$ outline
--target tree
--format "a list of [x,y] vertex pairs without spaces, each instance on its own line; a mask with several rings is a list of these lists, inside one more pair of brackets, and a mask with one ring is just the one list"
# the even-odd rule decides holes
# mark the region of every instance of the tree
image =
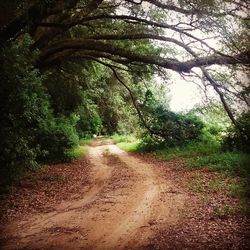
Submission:
[[[35,67],[43,71],[54,69],[58,70],[66,62],[82,63],[88,61],[93,61],[103,64],[112,71],[125,71],[133,74],[143,72],[171,70],[186,76],[194,73],[200,77],[206,85],[210,85],[218,95],[226,112],[236,127],[244,133],[237,122],[231,104],[225,96],[225,89],[233,91],[226,85],[227,81],[217,82],[216,74],[211,73],[212,68],[215,72],[226,71],[222,66],[231,67],[235,72],[239,67],[244,70],[250,63],[249,39],[246,31],[249,27],[249,6],[246,1],[199,0],[195,1],[180,0],[176,1],[144,0],[139,1],[135,0],[70,0],[66,1],[58,0],[27,1],[16,1],[16,8],[12,7],[14,12],[13,19],[7,18],[0,31],[0,42],[3,46],[10,41],[20,40],[25,32],[29,33],[33,39],[32,50],[39,49],[41,54],[33,63]],[[238,87],[234,96],[235,100],[243,100],[245,104],[249,103],[246,85],[237,83]],[[214,69],[212,65],[219,65]],[[154,46],[146,46],[150,43]]]

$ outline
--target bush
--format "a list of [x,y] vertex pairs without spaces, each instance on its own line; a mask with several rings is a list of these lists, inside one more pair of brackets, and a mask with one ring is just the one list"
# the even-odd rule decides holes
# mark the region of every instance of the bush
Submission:
[[241,150],[245,152],[250,152],[250,111],[246,112],[243,112],[236,121],[238,125],[244,132],[245,133],[240,132],[235,126],[232,126],[229,130],[227,135],[224,140],[223,146],[227,149],[234,150]]
[[2,178],[1,182],[9,182],[15,180],[28,169],[37,167],[36,158],[38,148],[35,143],[35,135],[39,127],[40,121],[46,118],[49,113],[49,99],[45,88],[41,85],[44,78],[33,66],[31,62],[36,53],[30,53],[29,50],[30,41],[29,37],[25,36],[22,44],[17,44],[11,47],[1,48],[0,61],[1,68],[0,97],[1,101],[0,108],[1,115],[0,120],[0,147],[1,151],[0,160],[0,174]]
[[28,170],[36,168],[38,165],[37,161],[42,162],[57,162],[68,158],[67,152],[78,143],[78,137],[74,127],[77,121],[72,116],[70,119],[62,118],[54,118],[50,103],[50,98],[46,89],[43,85],[45,76],[33,67],[32,63],[37,53],[28,51],[32,40],[25,35],[23,41],[14,45],[2,48],[0,52],[0,68],[1,72],[0,85],[0,110],[1,114],[0,119],[0,148],[1,152],[0,157],[0,184],[4,185],[20,178]]
[[73,148],[79,143],[79,139],[77,133],[75,129],[75,122],[73,118],[69,119],[64,117],[60,118],[52,118],[48,121],[40,128],[40,132],[37,136],[37,142],[40,147],[40,153],[38,156],[38,161],[44,163],[56,163],[69,160],[71,158],[69,152]]
[[80,138],[84,138],[91,137],[94,135],[92,134],[97,134],[99,133],[102,126],[102,121],[98,113],[96,105],[92,103],[85,103],[85,106],[81,106],[78,110],[78,112],[79,120],[77,121],[76,128]]
[[202,121],[197,117],[191,114],[187,114],[175,113],[165,109],[161,106],[157,106],[155,107],[146,107],[144,113],[146,116],[146,121],[150,128],[154,133],[150,134],[148,133],[143,135],[144,146],[149,148],[154,144],[153,148],[158,147],[163,145],[166,147],[183,146],[192,141],[197,140],[201,137],[203,125]]

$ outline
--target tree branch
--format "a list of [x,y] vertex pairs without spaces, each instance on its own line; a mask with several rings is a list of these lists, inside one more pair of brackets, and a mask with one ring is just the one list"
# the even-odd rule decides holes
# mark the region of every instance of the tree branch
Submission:
[[37,65],[41,67],[46,66],[46,61],[52,56],[65,50],[74,50],[78,51],[85,50],[103,52],[108,53],[112,55],[123,57],[135,62],[140,62],[148,64],[154,64],[160,66],[164,68],[173,70],[179,72],[189,72],[194,67],[208,66],[215,64],[221,65],[246,64],[250,64],[250,55],[249,51],[243,52],[237,55],[231,56],[222,56],[214,55],[205,57],[195,58],[187,61],[181,62],[175,59],[171,58],[163,58],[159,56],[151,55],[142,55],[119,47],[111,44],[90,39],[65,39],[52,44],[44,51],[41,54]]

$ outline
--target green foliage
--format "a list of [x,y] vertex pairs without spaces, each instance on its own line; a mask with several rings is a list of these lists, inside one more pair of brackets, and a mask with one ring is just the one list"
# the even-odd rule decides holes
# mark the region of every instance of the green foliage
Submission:
[[17,179],[27,168],[31,169],[37,167],[36,158],[38,147],[35,143],[35,135],[39,127],[40,120],[46,119],[49,112],[49,101],[46,89],[41,85],[44,78],[31,64],[32,59],[37,55],[29,52],[30,39],[28,36],[24,36],[23,42],[12,47],[1,48],[1,52],[0,59],[1,63],[0,96],[1,101],[0,108],[1,115],[0,122],[0,135],[1,139],[0,144],[1,152],[0,161],[2,182],[8,182]]
[[0,158],[0,167],[1,183],[8,183],[16,180],[22,176],[27,170],[32,170],[38,167],[38,162],[56,162],[66,160],[68,156],[67,151],[77,145],[78,141],[78,137],[75,130],[76,118],[72,117],[68,118],[63,117],[59,118],[54,118],[50,103],[50,98],[46,88],[43,84],[45,76],[41,75],[38,70],[34,69],[32,63],[33,59],[37,56],[37,52],[30,52],[29,47],[31,43],[29,36],[25,35],[22,42],[2,48],[0,58],[1,64],[0,97],[1,101],[0,108],[1,113],[0,122],[0,135],[1,139],[0,144],[1,153]]
[[64,117],[59,118],[51,118],[47,123],[43,123],[44,125],[38,133],[37,136],[37,142],[40,146],[40,150],[41,154],[37,156],[40,162],[55,163],[69,160],[70,153],[69,155],[68,152],[69,150],[77,146],[79,142],[79,139],[75,129],[75,122],[73,118],[69,119]]
[[230,175],[235,174],[241,175],[242,176],[246,176],[250,177],[250,171],[249,167],[250,161],[249,155],[239,152],[218,152],[204,156],[200,156],[187,160],[187,165],[190,167],[195,168],[199,168],[206,167],[212,171],[216,171],[223,172]]
[[120,148],[128,152],[137,152],[139,150],[140,146],[140,142],[138,139],[137,141],[131,142],[121,142],[117,144]]
[[192,141],[197,140],[201,137],[203,125],[202,121],[196,116],[192,114],[175,113],[166,109],[163,105],[158,104],[156,100],[151,100],[145,107],[143,111],[146,118],[147,124],[154,133],[143,135],[144,139],[144,148],[148,147],[150,149],[151,145],[155,145],[155,147],[164,145],[164,147],[168,147],[183,146]]
[[184,113],[177,113],[173,112],[168,109],[168,104],[164,103],[160,93],[155,93],[150,90],[147,90],[142,110],[144,117],[146,123],[150,131],[146,131],[146,133],[142,134],[143,140],[142,146],[144,149],[153,150],[164,147],[167,148],[186,145],[186,144],[199,139],[202,133],[202,129],[204,126],[201,120],[197,116],[192,113],[182,114]]
[[94,135],[92,134],[97,134],[100,132],[102,125],[102,121],[97,109],[97,105],[94,104],[90,102],[85,102],[85,104],[80,107],[79,108],[77,114],[78,112],[79,119],[76,125],[76,128],[80,138],[84,138],[90,136]]
[[236,121],[238,125],[244,132],[239,131],[239,129],[234,126],[232,126],[229,130],[227,135],[224,140],[224,148],[232,150],[241,150],[246,152],[250,152],[250,111],[246,112],[244,112],[240,115]]
[[124,150],[128,152],[137,152],[139,150],[141,141],[138,139],[133,135],[123,135],[115,134],[111,137],[117,144],[117,146]]
[[182,158],[189,158],[196,157],[200,156],[201,157],[212,154],[218,152],[219,149],[220,151],[220,147],[218,143],[206,143],[202,141],[200,142],[192,142],[182,147],[165,148],[156,150],[155,155],[159,158],[163,160],[168,160],[181,157]]
[[69,150],[67,154],[68,158],[73,159],[79,159],[83,157],[86,153],[88,148],[88,146],[92,141],[94,139],[81,139],[78,146],[77,146],[71,150]]
[[133,142],[138,140],[135,136],[131,134],[129,135],[121,135],[116,133],[111,136],[112,140],[115,140],[113,141],[117,143],[124,142]]

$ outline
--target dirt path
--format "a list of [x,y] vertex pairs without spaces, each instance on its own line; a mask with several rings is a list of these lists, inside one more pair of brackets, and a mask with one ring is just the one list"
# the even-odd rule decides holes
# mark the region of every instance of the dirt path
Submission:
[[9,237],[2,249],[143,249],[150,248],[150,243],[156,231],[163,225],[174,225],[178,220],[180,212],[184,205],[185,195],[177,192],[173,182],[163,179],[157,169],[152,165],[132,156],[121,150],[115,145],[111,144],[103,145],[102,140],[97,140],[89,149],[88,155],[92,168],[90,185],[87,190],[81,198],[76,200],[69,197],[68,201],[64,201],[51,212],[45,213],[33,214],[21,221],[15,221],[7,226],[4,230],[5,239]]

